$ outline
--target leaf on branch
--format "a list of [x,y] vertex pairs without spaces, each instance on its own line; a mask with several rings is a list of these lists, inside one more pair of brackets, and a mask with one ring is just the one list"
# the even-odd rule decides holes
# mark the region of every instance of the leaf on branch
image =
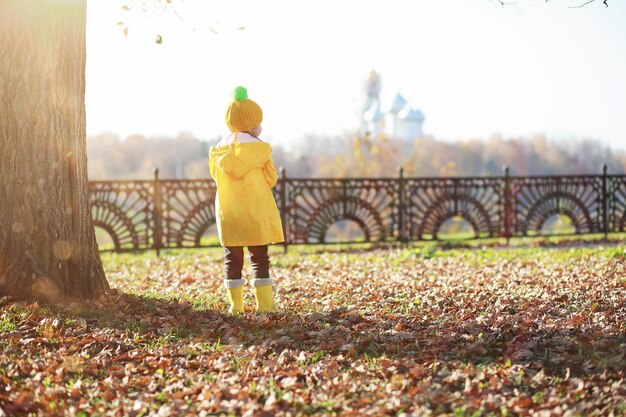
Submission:
[[162,36],[159,34],[157,34],[155,42],[160,45],[162,44]]
[[127,37],[128,37],[128,27],[126,26],[123,31],[124,36]]

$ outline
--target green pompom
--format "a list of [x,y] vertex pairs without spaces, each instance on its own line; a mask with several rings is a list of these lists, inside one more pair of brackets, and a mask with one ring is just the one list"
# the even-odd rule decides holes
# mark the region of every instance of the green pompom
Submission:
[[233,95],[233,99],[239,101],[246,100],[248,97],[247,93],[247,89],[241,86],[237,86],[234,90],[232,94]]

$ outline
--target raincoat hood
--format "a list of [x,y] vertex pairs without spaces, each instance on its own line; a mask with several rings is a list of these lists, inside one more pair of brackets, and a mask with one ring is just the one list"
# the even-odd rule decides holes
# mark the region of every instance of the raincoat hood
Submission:
[[237,179],[244,177],[247,173],[256,168],[263,168],[266,162],[271,158],[272,148],[268,143],[262,142],[237,142],[226,145],[211,147],[209,153],[210,167],[212,172],[212,176],[215,177],[214,170],[218,169],[230,176]]

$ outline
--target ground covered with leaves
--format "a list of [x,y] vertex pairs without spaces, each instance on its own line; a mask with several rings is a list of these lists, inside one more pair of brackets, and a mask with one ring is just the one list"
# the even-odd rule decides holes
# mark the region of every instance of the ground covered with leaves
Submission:
[[112,292],[99,300],[56,306],[0,299],[0,416],[121,416],[220,415],[265,416],[335,415],[470,416],[626,416],[626,260],[623,246],[578,249],[556,248],[441,250],[430,247],[317,252],[314,248],[282,254],[279,248],[271,248],[280,314],[254,314],[251,288],[246,289],[247,312],[239,316],[228,315],[223,293],[221,252],[214,250],[135,255],[102,255]]

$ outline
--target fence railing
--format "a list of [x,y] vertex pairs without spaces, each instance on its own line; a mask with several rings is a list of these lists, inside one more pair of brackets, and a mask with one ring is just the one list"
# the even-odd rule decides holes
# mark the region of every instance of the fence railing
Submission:
[[[353,221],[361,231],[358,241],[373,242],[440,240],[443,223],[451,219],[462,219],[471,226],[471,238],[506,238],[544,235],[546,222],[557,214],[569,218],[573,234],[616,233],[626,230],[626,175],[609,175],[605,166],[601,175],[532,176],[511,176],[507,167],[502,176],[485,177],[415,178],[405,177],[401,168],[397,177],[379,178],[287,178],[284,169],[273,192],[281,214],[286,241],[284,245],[327,243],[327,233],[334,224],[343,220]],[[155,249],[218,246],[218,241],[206,239],[206,233],[215,223],[215,183],[210,179],[173,180],[159,178],[156,168],[154,179],[141,181],[90,181],[92,212],[95,225],[108,233],[114,251],[132,251]],[[342,243],[355,242],[352,237]]]

